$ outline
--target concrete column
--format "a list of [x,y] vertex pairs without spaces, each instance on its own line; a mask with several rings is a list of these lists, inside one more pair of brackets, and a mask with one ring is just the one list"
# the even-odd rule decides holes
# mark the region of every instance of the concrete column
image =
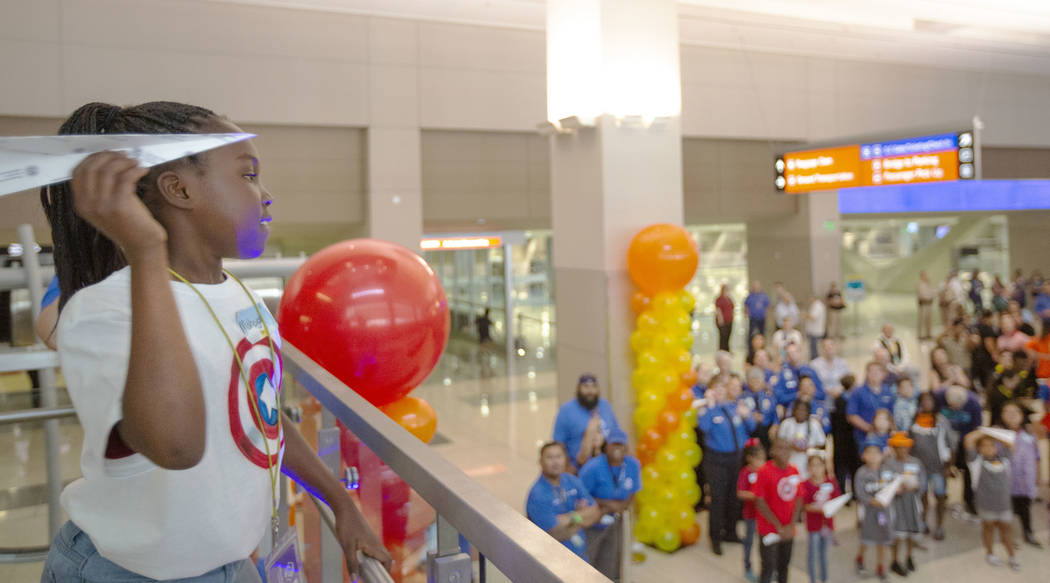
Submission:
[[841,282],[841,240],[840,217],[838,211],[837,190],[797,195],[783,195],[796,197],[796,213],[772,219],[755,220],[747,222],[748,260],[749,280],[759,279],[766,289],[772,289],[772,282],[781,281],[802,307],[811,293],[823,298],[831,281]]
[[372,18],[369,24],[369,101],[370,123],[367,133],[367,223],[369,237],[395,242],[418,252],[422,231],[422,207],[420,133],[418,109],[419,98],[418,79],[418,25],[413,22]]
[[[681,135],[678,113],[681,91],[678,70],[676,2],[672,0],[549,0],[548,5],[548,92],[551,117],[571,114],[586,118],[594,111],[593,127],[584,127],[571,134],[556,134],[551,140],[552,207],[559,400],[574,398],[576,381],[581,372],[595,372],[623,427],[630,428],[634,403],[631,379],[633,360],[628,339],[635,325],[629,299],[635,289],[626,271],[626,255],[631,238],[642,228],[656,222],[683,223]],[[571,54],[562,61],[560,49],[578,40],[573,29],[600,30],[588,50],[600,56],[605,67],[579,66],[581,76],[597,69],[619,72],[615,80],[594,79],[590,89],[632,82],[619,65],[619,58],[644,53],[651,61],[645,70],[664,70],[674,73],[666,80],[634,79],[636,96],[605,101],[600,93],[596,102],[581,102],[577,110],[554,105],[553,96],[561,90],[549,70],[574,59]],[[675,101],[670,110],[645,111],[648,98],[655,104]],[[577,12],[565,9],[574,6],[587,8]],[[649,126],[650,117],[659,117],[656,124]],[[667,49],[653,55],[655,46]],[[648,88],[661,94],[646,95]],[[562,17],[569,22],[551,22]]]

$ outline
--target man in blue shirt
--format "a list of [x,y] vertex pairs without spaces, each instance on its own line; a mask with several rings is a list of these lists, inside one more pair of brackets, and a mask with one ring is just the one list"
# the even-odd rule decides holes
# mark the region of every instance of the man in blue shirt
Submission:
[[622,513],[630,508],[636,494],[641,488],[641,466],[637,459],[627,455],[627,434],[619,429],[614,429],[608,436],[604,449],[604,454],[588,460],[580,470],[579,478],[596,501],[603,515],[597,524],[586,530],[586,540],[591,564],[605,576],[615,581],[620,580],[620,568],[622,553]]
[[785,418],[793,416],[795,404],[801,401],[810,403],[810,417],[817,419],[826,435],[830,433],[831,427],[830,409],[825,402],[815,400],[815,385],[812,378],[804,375],[800,380],[799,390],[796,400],[791,403],[785,410]]
[[877,409],[886,409],[892,412],[894,407],[895,395],[892,387],[885,384],[886,372],[885,368],[877,362],[871,361],[866,366],[865,384],[853,389],[849,395],[847,402],[847,419],[853,427],[857,443],[864,443],[867,435],[873,429],[872,425]]
[[552,439],[565,445],[571,464],[568,471],[574,472],[589,459],[600,454],[601,448],[611,430],[620,428],[610,403],[599,396],[599,387],[596,376],[586,373],[579,377],[577,389],[577,398],[562,405],[557,415],[554,425]]
[[797,344],[790,344],[785,348],[787,358],[782,366],[777,384],[774,390],[777,397],[777,405],[786,406],[795,401],[797,397],[799,382],[802,376],[807,376],[813,379],[816,391],[815,400],[823,402],[826,398],[819,376],[809,366],[805,364],[802,355],[802,347]]
[[755,335],[764,335],[766,328],[766,319],[770,303],[770,298],[762,289],[760,282],[756,279],[752,284],[750,292],[745,300],[745,306],[748,316],[748,340]]
[[977,515],[971,475],[967,461],[966,452],[962,437],[976,430],[983,422],[983,410],[980,402],[976,394],[962,386],[954,385],[947,388],[935,391],[934,394],[939,412],[950,422],[952,431],[958,435],[958,447],[955,458],[955,466],[961,471],[964,484],[964,502],[966,511],[972,515]]
[[564,471],[568,463],[564,446],[558,442],[549,442],[542,447],[540,453],[541,475],[530,489],[526,504],[526,513],[529,520],[558,540],[583,559],[587,560],[586,539],[583,530],[597,522],[601,515],[599,508],[581,481],[575,476]]
[[702,461],[711,499],[709,511],[709,532],[713,552],[717,555],[722,555],[721,542],[740,542],[736,531],[736,523],[740,515],[740,505],[736,495],[736,484],[743,460],[743,450],[749,437],[757,425],[751,411],[743,404],[729,399],[725,383],[714,379],[706,392],[706,403],[698,420],[698,427],[704,437],[704,455]]

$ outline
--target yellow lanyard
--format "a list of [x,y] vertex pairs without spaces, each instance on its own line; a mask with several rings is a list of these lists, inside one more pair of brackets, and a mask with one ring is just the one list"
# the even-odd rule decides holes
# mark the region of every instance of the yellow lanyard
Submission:
[[[191,283],[169,266],[169,272],[180,281],[190,287],[202,301],[230,346],[239,367],[246,391],[246,396],[256,425],[262,431],[263,424],[260,411],[243,361],[226,329],[203,294]],[[270,479],[272,504],[271,528],[272,546],[276,548],[279,525],[277,495],[277,485],[280,468],[273,463],[268,440],[263,433],[262,438],[267,460],[267,473]],[[244,284],[233,274],[223,269],[224,273],[238,283],[249,299],[256,311],[268,340],[275,374],[278,360],[272,336],[265,319],[254,298]],[[275,393],[275,404],[278,411],[277,419],[278,439],[283,435],[278,389],[279,379],[271,379]]]

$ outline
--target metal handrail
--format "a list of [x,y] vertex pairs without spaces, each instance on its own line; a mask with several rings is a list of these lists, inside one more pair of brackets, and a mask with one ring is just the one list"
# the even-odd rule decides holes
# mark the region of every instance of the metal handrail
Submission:
[[21,410],[0,412],[0,426],[15,423],[41,421],[75,416],[76,414],[74,407],[54,407],[48,408],[25,409]]
[[570,581],[574,583],[608,583],[608,579],[517,511],[496,498],[493,494],[408,432],[286,340],[281,348],[286,367],[300,383],[429,504],[504,574],[512,580],[539,583]]
[[[359,550],[359,561],[361,572],[360,574],[362,583],[394,583],[394,580],[388,571],[374,558],[361,554]],[[322,521],[332,534],[336,534],[336,527],[334,515],[331,509],[307,491],[307,495],[317,509]]]

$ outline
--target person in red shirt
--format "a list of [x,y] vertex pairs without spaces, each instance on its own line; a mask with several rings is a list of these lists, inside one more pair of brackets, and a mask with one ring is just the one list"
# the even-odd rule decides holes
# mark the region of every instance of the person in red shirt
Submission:
[[724,283],[721,287],[719,296],[715,299],[715,319],[719,334],[719,350],[730,351],[729,344],[732,328],[734,308],[734,304],[728,293],[728,286]]
[[744,455],[745,464],[739,475],[737,487],[737,497],[743,502],[742,517],[746,525],[746,533],[743,539],[745,577],[750,583],[754,583],[758,580],[751,568],[751,553],[757,527],[756,522],[755,495],[751,489],[757,481],[758,473],[761,468],[766,462],[766,455],[759,439],[751,437],[745,446]]
[[828,541],[834,529],[833,518],[824,516],[823,507],[825,503],[839,496],[841,493],[835,480],[827,478],[825,461],[821,455],[810,455],[807,461],[809,479],[802,484],[802,497],[805,511],[808,537],[807,560],[810,583],[817,583],[817,568],[819,567],[819,582],[826,583],[828,566],[827,551]]
[[775,571],[779,583],[787,583],[788,570],[797,520],[802,506],[799,491],[801,480],[797,469],[788,462],[792,452],[789,441],[775,439],[771,449],[772,459],[762,466],[752,491],[755,495],[756,520],[760,541],[761,570],[760,583],[770,583]]

